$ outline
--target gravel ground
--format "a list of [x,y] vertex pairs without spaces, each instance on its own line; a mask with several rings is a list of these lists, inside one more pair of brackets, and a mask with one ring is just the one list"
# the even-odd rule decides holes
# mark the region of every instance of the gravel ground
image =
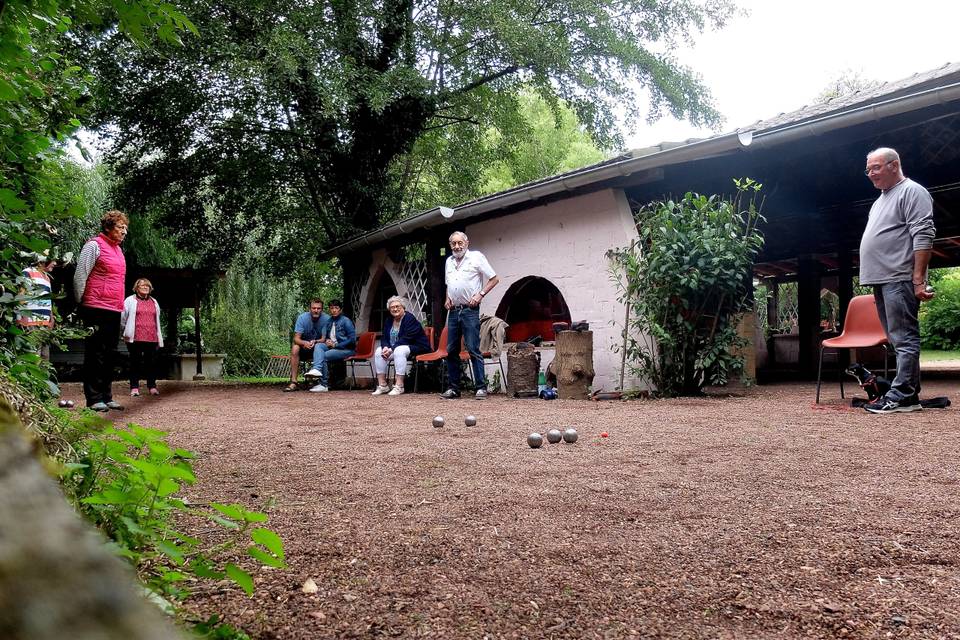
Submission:
[[[835,383],[824,386],[825,405],[813,406],[814,384],[771,385],[745,390],[741,395],[659,401],[594,402],[491,399],[443,401],[433,394],[371,398],[366,392],[282,393],[279,387],[168,383],[160,398],[131,399],[122,419],[168,430],[174,443],[197,452],[198,485],[188,490],[191,499],[236,502],[270,511],[271,525],[285,540],[289,569],[256,571],[257,593],[251,598],[228,586],[197,595],[189,605],[202,615],[218,612],[256,638],[430,637],[439,638],[793,638],[960,637],[960,436],[956,408],[878,417],[840,402]],[[579,442],[530,449],[524,440],[529,432],[571,426],[579,429]],[[927,382],[925,396],[955,395],[957,382]],[[433,429],[430,419],[439,414],[447,418],[444,428]],[[320,588],[312,595],[300,589],[309,578]],[[476,427],[463,426],[467,413],[478,417]]]

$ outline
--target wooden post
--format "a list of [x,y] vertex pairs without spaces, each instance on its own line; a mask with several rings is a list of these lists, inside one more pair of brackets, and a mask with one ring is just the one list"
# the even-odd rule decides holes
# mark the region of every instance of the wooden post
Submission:
[[799,343],[799,367],[801,375],[809,379],[816,377],[819,348],[820,320],[820,304],[821,276],[817,262],[810,256],[800,256],[798,270],[798,321]]
[[446,293],[445,280],[445,264],[448,248],[446,235],[434,233],[426,242],[427,262],[429,277],[430,321],[438,338],[445,324],[447,311],[444,305]]
[[[852,263],[852,255],[850,250],[842,248],[839,254],[838,288],[839,306],[838,312],[841,331],[845,322],[846,314],[850,301],[853,296]],[[839,368],[844,369],[850,364],[851,350],[845,349],[838,349],[838,364]]]
[[554,359],[550,366],[557,379],[558,387],[558,397],[562,399],[589,399],[589,388],[595,376],[593,361],[593,331],[562,331],[557,334],[555,346],[556,351]]
[[201,380],[205,379],[202,369],[202,356],[201,333],[200,302],[200,297],[199,290],[195,288],[194,297],[195,338],[196,360],[196,373],[193,377],[194,380]]

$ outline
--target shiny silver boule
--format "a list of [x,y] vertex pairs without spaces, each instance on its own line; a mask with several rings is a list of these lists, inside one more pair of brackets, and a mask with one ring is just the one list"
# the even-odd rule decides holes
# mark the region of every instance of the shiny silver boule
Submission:
[[576,430],[572,428],[568,428],[568,429],[564,431],[562,436],[564,441],[571,444],[576,442],[578,438],[578,434]]
[[543,436],[540,434],[535,432],[528,435],[527,440],[528,445],[532,448],[536,449],[541,447],[543,443]]
[[546,437],[548,442],[552,444],[559,443],[562,439],[562,432],[558,429],[552,429],[547,432]]
[[445,422],[444,418],[441,416],[437,416],[433,418],[433,422],[432,423],[435,428],[440,428],[444,426]]
[[62,399],[58,401],[58,407],[65,408],[69,406],[68,401],[64,399]]
[[477,418],[473,415],[469,415],[464,418],[465,426],[469,427],[476,426],[477,422]]

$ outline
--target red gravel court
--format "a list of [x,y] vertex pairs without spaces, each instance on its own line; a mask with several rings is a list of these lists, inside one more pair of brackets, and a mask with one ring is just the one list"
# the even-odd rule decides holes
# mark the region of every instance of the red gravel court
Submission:
[[[285,541],[290,570],[258,570],[253,599],[228,586],[203,592],[191,604],[199,613],[226,612],[229,621],[259,638],[426,637],[441,638],[614,638],[640,636],[681,638],[814,637],[960,637],[960,427],[956,407],[880,417],[840,404],[836,384],[825,385],[825,406],[813,408],[813,384],[774,385],[748,389],[741,396],[633,402],[540,401],[504,399],[441,401],[434,393],[374,398],[363,392],[282,393],[279,387],[161,382],[162,397],[126,399],[129,410],[115,417],[170,431],[173,442],[196,452],[199,484],[188,491],[191,499],[236,502],[270,511],[271,525]],[[580,441],[531,450],[524,441],[530,431],[569,426],[579,429]],[[957,396],[957,382],[926,382],[923,394]],[[300,589],[309,578],[320,588],[312,595]],[[466,414],[477,415],[478,425],[468,428],[461,422]],[[447,426],[435,430],[430,421],[444,414]],[[78,386],[68,385],[67,398],[80,399]]]

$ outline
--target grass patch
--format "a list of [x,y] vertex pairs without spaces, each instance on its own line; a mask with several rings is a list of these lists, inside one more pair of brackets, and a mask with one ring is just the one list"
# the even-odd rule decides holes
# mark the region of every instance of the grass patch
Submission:
[[224,381],[233,382],[255,384],[277,384],[285,382],[289,382],[289,378],[285,377],[244,376],[224,376]]
[[939,350],[922,350],[920,358],[924,362],[935,362],[949,360],[960,360],[960,350],[953,350],[949,351]]

